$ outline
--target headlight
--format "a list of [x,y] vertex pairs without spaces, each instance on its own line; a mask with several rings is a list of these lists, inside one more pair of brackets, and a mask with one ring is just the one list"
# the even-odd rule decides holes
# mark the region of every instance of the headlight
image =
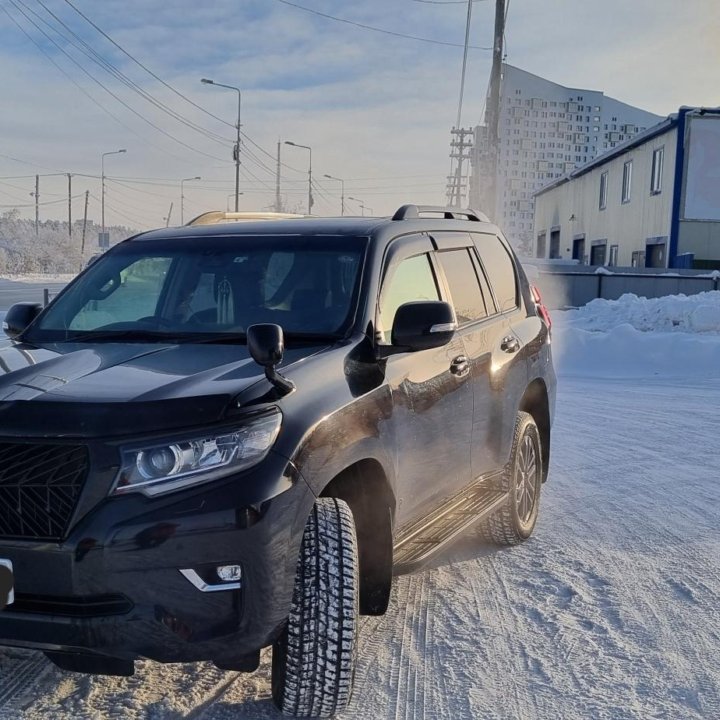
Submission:
[[239,428],[215,433],[209,433],[189,439],[123,448],[121,467],[112,494],[121,494],[138,491],[148,495],[154,495],[201,483],[245,469],[261,461],[274,443],[280,428],[282,416],[278,412],[251,421]]

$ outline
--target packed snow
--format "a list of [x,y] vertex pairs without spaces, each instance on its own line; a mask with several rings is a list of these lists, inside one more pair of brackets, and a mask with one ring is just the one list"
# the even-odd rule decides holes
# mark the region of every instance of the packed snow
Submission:
[[[645,720],[652,718],[703,720],[720,717],[720,537],[717,531],[720,484],[717,480],[717,414],[720,403],[720,332],[708,328],[720,306],[720,292],[650,301],[628,296],[616,302],[597,301],[580,310],[553,313],[553,342],[559,381],[549,481],[543,488],[540,518],[534,537],[518,548],[500,549],[484,545],[472,531],[423,571],[397,579],[387,615],[361,618],[354,698],[341,720],[480,720]],[[251,720],[279,718],[270,701],[270,653],[266,650],[256,674],[223,673],[209,664],[167,666],[141,661],[133,678],[87,677],[57,670],[40,653],[0,648],[0,716],[1,720],[140,719]]]
[[614,301],[597,299],[578,309],[551,313],[555,323],[555,358],[558,371],[565,376],[636,378],[643,377],[718,378],[720,368],[720,292],[714,291],[690,296],[681,295],[650,299],[627,294]]

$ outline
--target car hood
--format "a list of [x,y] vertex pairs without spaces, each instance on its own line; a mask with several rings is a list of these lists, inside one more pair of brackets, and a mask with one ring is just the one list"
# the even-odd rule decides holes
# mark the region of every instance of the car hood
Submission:
[[[241,392],[264,377],[264,371],[250,358],[247,345],[179,344],[172,345],[115,343],[86,344],[65,343],[39,346],[16,344],[0,349],[0,436],[43,435],[81,436],[123,434],[205,424],[222,420],[229,403]],[[293,364],[323,349],[325,344],[286,349],[282,367],[290,371]]]

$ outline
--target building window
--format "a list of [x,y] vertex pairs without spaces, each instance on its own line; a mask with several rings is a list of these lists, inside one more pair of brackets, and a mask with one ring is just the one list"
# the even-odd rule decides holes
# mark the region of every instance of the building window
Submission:
[[606,171],[601,174],[600,179],[599,206],[599,210],[604,210],[607,206],[608,182],[608,172]]
[[645,251],[634,251],[632,252],[631,267],[645,267]]
[[631,195],[632,169],[632,160],[631,160],[624,163],[623,170],[622,195],[621,194],[622,203],[629,203]]
[[662,178],[664,159],[664,147],[654,150],[652,160],[651,183],[651,194],[659,194],[662,189]]
[[618,258],[619,246],[616,244],[610,246],[610,251],[608,263],[608,266],[614,267],[617,266]]
[[537,249],[535,253],[535,257],[545,257],[545,236],[546,236],[545,232],[540,232],[542,233],[538,233],[538,240]]
[[551,230],[550,237],[550,242],[549,255],[550,259],[557,259],[561,257],[560,252],[560,229]]
[[605,265],[606,251],[607,246],[606,241],[594,241],[591,247],[590,258],[590,265],[597,266],[601,266]]

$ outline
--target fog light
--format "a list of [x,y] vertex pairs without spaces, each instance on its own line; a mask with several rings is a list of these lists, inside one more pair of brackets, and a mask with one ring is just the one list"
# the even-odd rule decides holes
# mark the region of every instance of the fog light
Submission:
[[240,580],[242,575],[241,565],[225,565],[223,566],[218,566],[216,569],[217,574],[220,579],[225,582],[236,582]]

